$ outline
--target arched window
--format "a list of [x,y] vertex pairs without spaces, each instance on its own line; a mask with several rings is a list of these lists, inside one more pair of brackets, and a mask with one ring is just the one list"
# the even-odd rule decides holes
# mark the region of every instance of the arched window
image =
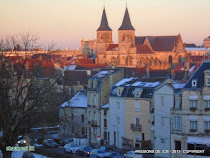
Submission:
[[168,58],[169,63],[172,64],[172,57],[171,54]]

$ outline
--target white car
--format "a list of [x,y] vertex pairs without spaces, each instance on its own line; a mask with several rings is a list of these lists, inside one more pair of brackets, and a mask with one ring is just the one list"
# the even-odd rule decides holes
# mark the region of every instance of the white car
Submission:
[[68,143],[70,144],[66,144],[64,147],[64,150],[65,152],[76,153],[79,147],[77,144],[73,143]]
[[124,153],[124,157],[127,158],[143,158],[142,154],[139,153],[134,151],[128,151],[125,155]]

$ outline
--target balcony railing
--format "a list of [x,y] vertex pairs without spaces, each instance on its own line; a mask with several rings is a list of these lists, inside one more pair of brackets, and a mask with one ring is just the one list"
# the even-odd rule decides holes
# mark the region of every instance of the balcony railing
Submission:
[[91,120],[91,126],[94,126],[92,127],[97,126],[97,121],[95,120]]
[[122,137],[122,145],[128,145],[133,146],[133,142],[135,142],[131,139],[126,138]]
[[139,124],[131,124],[131,129],[134,131],[141,131],[141,125]]

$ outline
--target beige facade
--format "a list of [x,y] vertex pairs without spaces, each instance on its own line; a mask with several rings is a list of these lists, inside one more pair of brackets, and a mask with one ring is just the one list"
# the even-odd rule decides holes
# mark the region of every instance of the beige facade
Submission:
[[[175,98],[175,102],[176,106],[171,111],[173,123],[173,128],[171,136],[171,149],[174,150],[182,150],[180,151],[187,150],[202,149],[205,147],[205,151],[210,151],[208,145],[210,141],[210,134],[209,136],[210,128],[210,69],[209,71],[210,65],[210,61],[206,60],[199,68],[187,83],[182,91],[181,102]],[[193,154],[191,155],[183,153],[179,153],[177,154],[172,154],[172,157],[178,158],[183,157],[192,157]],[[179,102],[178,105],[176,102]]]
[[209,37],[204,39],[204,47],[206,48],[210,48],[210,35]]
[[144,99],[130,98],[126,98],[125,105],[126,103],[125,110],[125,137],[133,142],[132,146],[136,148],[140,148],[142,147],[141,142],[144,141],[151,141],[150,122],[150,99]]
[[[104,140],[103,135],[104,137],[104,129],[101,133],[101,127],[104,125],[101,125],[101,115],[102,109],[101,111],[102,106],[103,106],[108,103],[109,99],[109,94],[111,89],[113,85],[124,77],[124,71],[121,69],[104,69],[91,77],[88,82],[87,99],[87,103],[88,107],[87,110],[88,130],[88,137],[89,143],[96,144],[94,145],[99,145],[102,138]],[[99,139],[96,138],[100,138],[100,140]]]

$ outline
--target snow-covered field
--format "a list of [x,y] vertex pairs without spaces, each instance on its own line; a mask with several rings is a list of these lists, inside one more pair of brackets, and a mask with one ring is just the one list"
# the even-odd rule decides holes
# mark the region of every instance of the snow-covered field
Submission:
[[[12,154],[11,158],[22,158],[24,151],[13,151]],[[48,158],[48,157],[41,155],[33,153],[34,158]]]

